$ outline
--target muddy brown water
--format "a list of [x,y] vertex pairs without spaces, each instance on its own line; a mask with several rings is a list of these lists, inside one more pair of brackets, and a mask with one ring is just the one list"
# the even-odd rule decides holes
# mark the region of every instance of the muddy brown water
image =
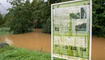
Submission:
[[105,60],[105,38],[97,37],[93,36],[92,45],[92,60]]
[[51,38],[50,34],[41,33],[43,32],[39,29],[37,29],[36,32],[27,33],[25,34],[11,35],[1,36],[1,40],[5,40],[5,38],[7,38],[12,41],[14,45],[18,47],[25,48],[32,50],[40,51],[41,50],[46,52],[50,52],[51,50]]
[[[14,35],[0,36],[0,40],[4,40],[4,38],[7,38],[12,41],[15,46],[28,49],[33,50],[39,51],[42,50],[46,52],[51,52],[51,35],[49,34],[42,33],[42,30],[38,29],[36,29],[36,32],[29,33],[23,34]],[[97,37],[93,36],[92,45],[92,60],[105,60],[105,38]]]

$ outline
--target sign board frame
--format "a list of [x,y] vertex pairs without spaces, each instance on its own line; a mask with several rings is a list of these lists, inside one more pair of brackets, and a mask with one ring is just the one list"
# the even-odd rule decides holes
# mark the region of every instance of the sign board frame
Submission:
[[[53,31],[53,25],[54,27],[53,22],[54,24],[53,19],[53,14],[52,13],[53,13],[52,9],[53,11],[53,6],[55,5],[64,4],[76,2],[82,1],[84,0],[77,0],[75,1],[70,1],[58,3],[52,4],[51,7],[51,60],[53,60],[53,55],[54,57],[53,52],[53,41],[54,43],[53,38],[54,40],[53,36],[54,32]],[[90,33],[89,37],[90,36],[89,40],[90,38],[89,44],[90,42],[89,49],[89,60],[91,60],[92,48],[92,0],[90,0],[90,6],[89,7],[90,11],[89,9],[90,15],[89,13],[90,17],[90,28],[89,26],[90,32],[88,33]]]

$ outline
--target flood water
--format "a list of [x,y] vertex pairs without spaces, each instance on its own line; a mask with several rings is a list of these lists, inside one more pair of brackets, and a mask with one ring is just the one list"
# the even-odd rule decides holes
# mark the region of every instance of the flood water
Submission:
[[97,37],[93,37],[92,46],[92,60],[105,60],[105,38]]
[[51,38],[50,34],[48,34],[42,33],[42,30],[38,29],[36,29],[36,32],[34,32],[23,34],[11,35],[1,36],[1,40],[4,40],[8,38],[8,40],[10,40],[14,43],[12,44],[18,47],[24,48],[32,50],[41,51],[39,50],[46,52],[50,52],[51,50]]
[[[49,34],[41,33],[43,32],[39,29],[37,29],[36,32],[34,32],[23,34],[14,35],[0,36],[0,40],[5,40],[5,37],[7,39],[8,38],[7,42],[8,41],[11,40],[13,45],[17,46],[18,47],[24,48],[37,51],[43,50],[45,52],[51,52],[51,35]],[[105,60],[105,38],[103,38],[99,37],[101,38],[93,36],[92,47],[92,60]]]

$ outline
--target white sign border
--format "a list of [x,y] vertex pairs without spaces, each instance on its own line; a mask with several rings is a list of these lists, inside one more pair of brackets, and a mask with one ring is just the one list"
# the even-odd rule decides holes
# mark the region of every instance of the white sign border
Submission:
[[[53,15],[52,17],[53,13],[52,15],[53,11],[52,13],[53,6],[59,4],[63,4],[75,2],[84,1],[82,0],[74,0],[76,1],[71,1],[63,2],[59,3],[51,4],[51,60],[53,60]],[[91,60],[92,54],[92,0],[90,0],[90,48],[89,53],[90,51],[89,56],[89,60]]]

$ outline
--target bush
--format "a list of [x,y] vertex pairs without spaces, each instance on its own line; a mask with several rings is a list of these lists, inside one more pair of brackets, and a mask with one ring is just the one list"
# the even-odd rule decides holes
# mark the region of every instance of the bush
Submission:
[[[10,31],[13,31],[14,34],[18,34],[23,33],[32,32],[34,28],[33,19],[32,13],[34,12],[32,12],[30,6],[31,8],[31,5],[29,1],[30,0],[28,0],[24,3],[23,4],[21,0],[14,0],[10,3],[13,5],[13,8],[10,9],[10,11],[13,15],[13,17],[10,24]],[[15,3],[16,3],[16,4],[15,5]]]
[[4,22],[4,20],[2,14],[0,12],[0,26],[1,28]]
[[48,18],[47,22],[45,23],[47,24],[43,24],[43,32],[47,33],[51,33],[51,18]]
[[105,22],[104,24],[105,20],[105,1],[103,0],[93,0],[93,35],[100,36],[104,36],[105,38]]

